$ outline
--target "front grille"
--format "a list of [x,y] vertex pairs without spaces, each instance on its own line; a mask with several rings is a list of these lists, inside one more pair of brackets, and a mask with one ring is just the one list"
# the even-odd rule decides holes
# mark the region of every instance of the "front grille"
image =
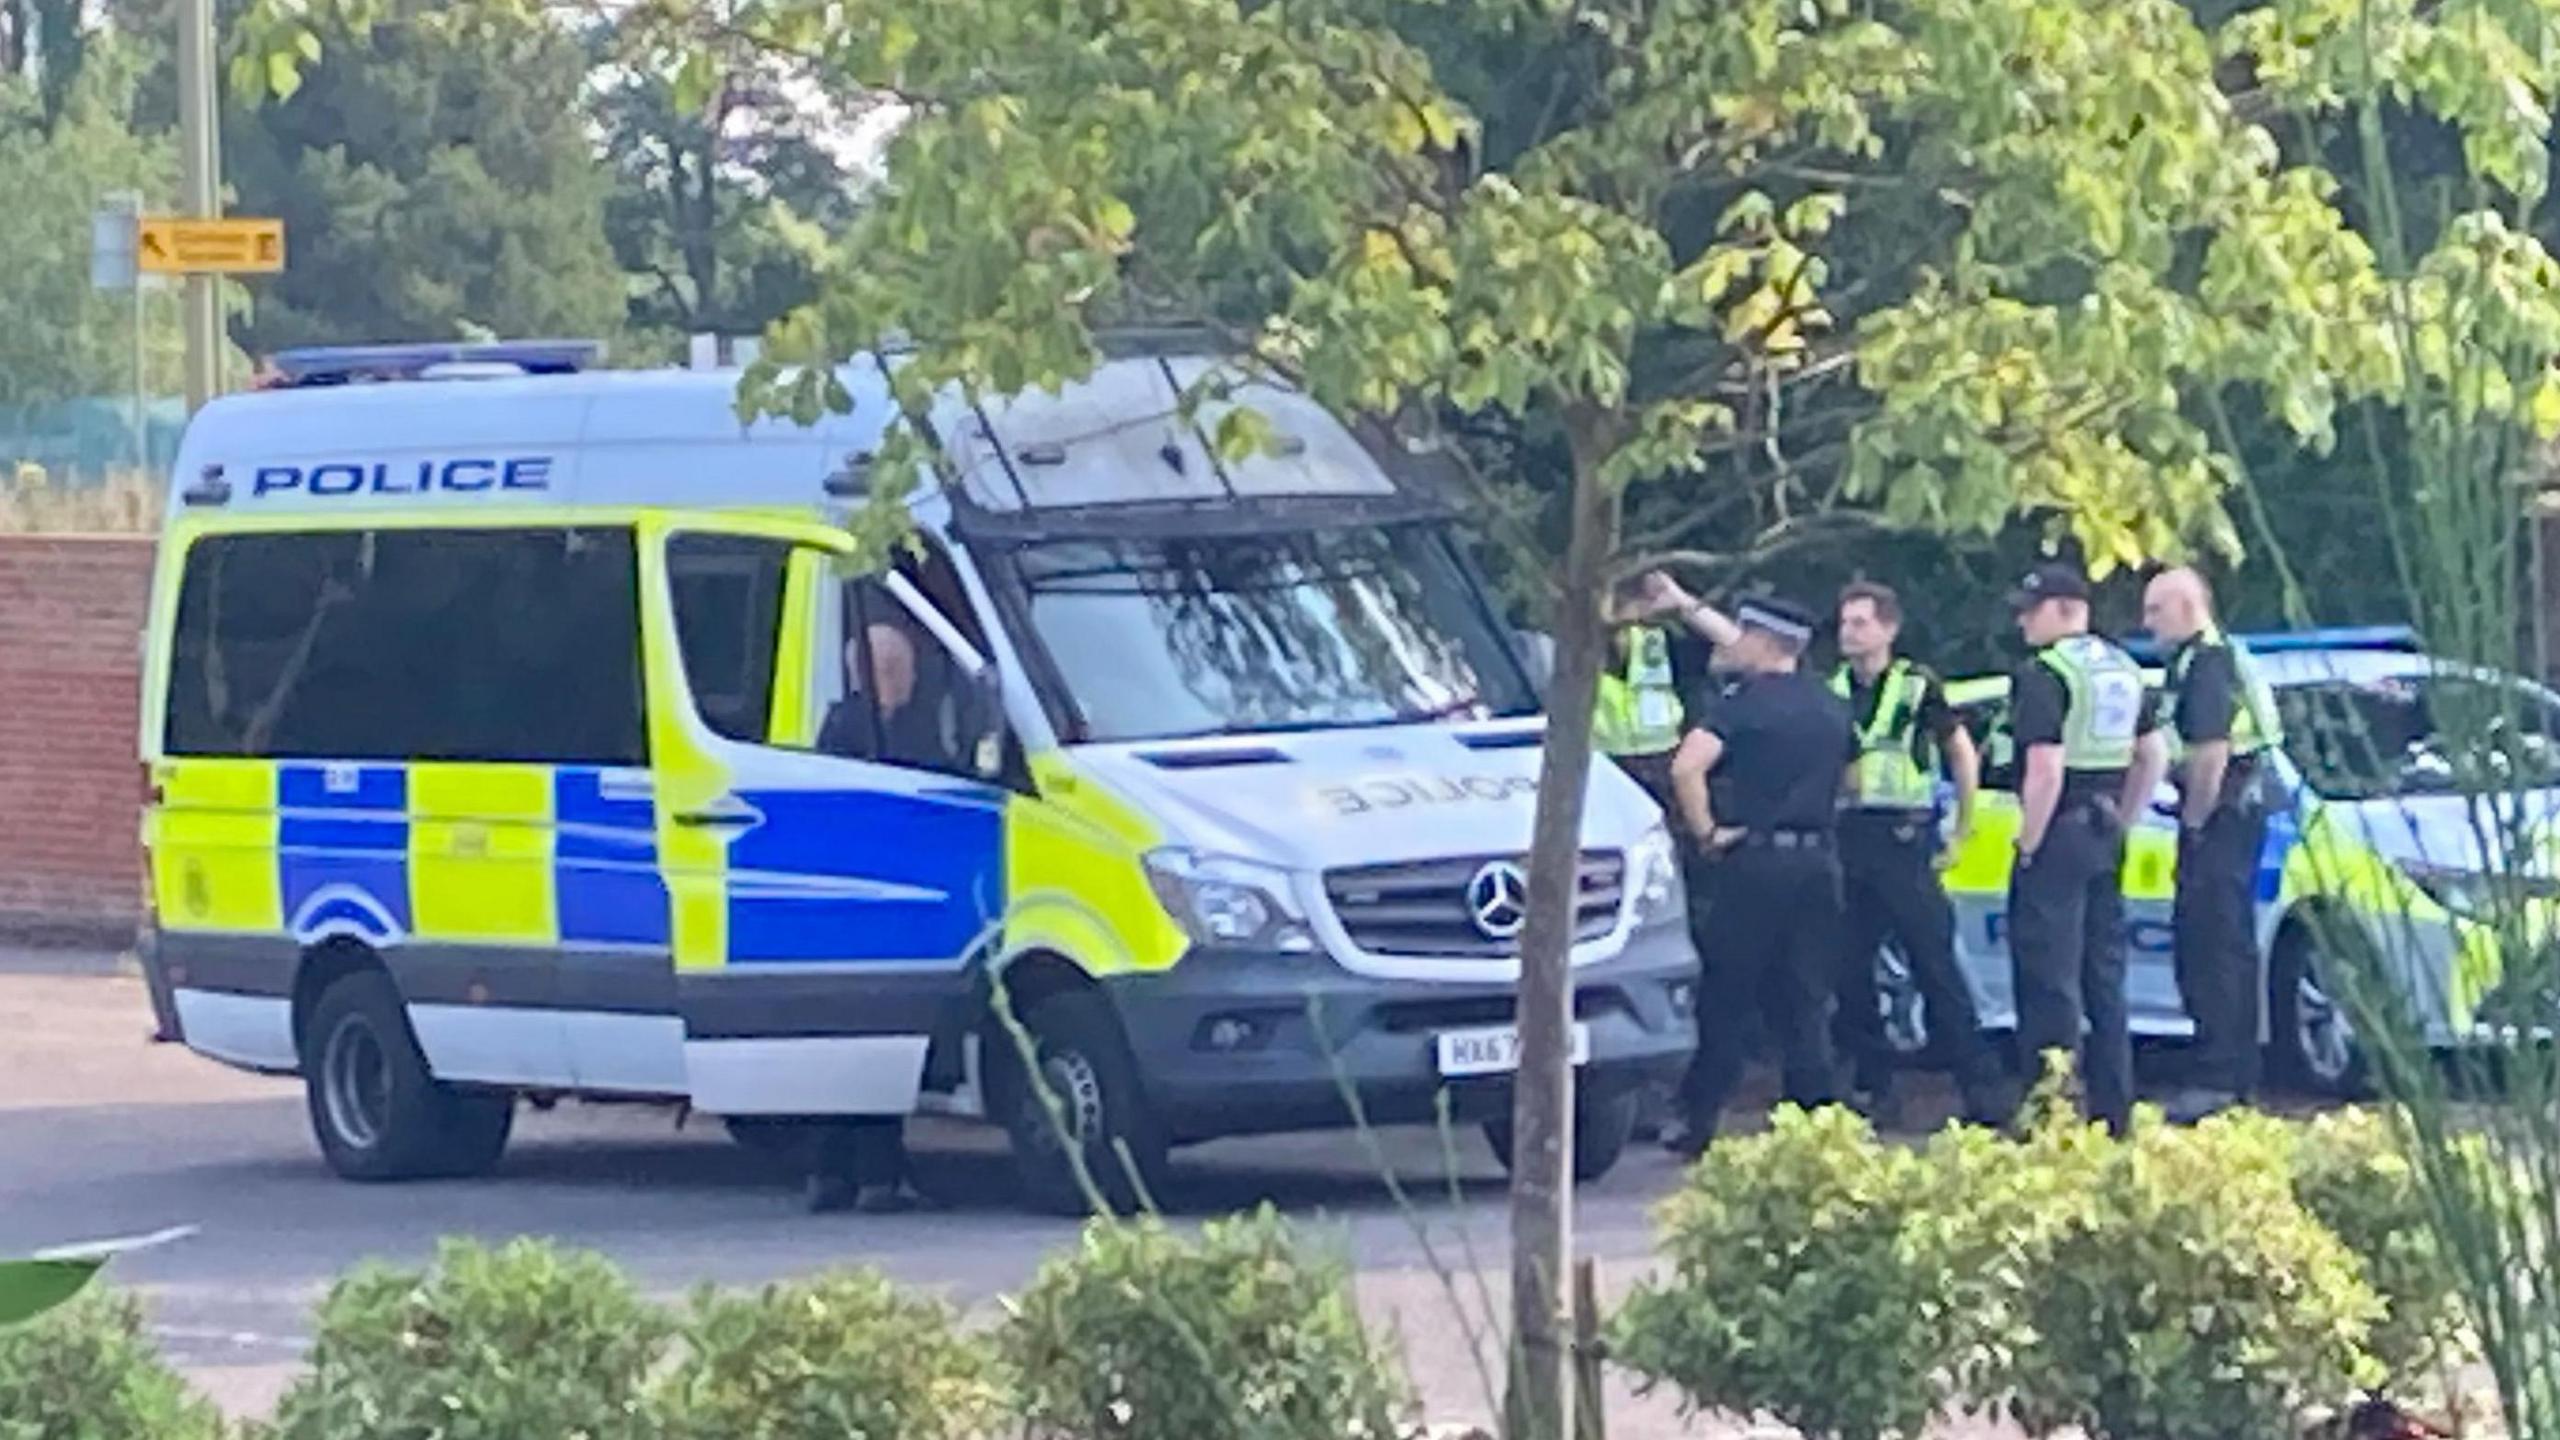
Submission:
[[[1509,958],[1518,955],[1518,938],[1494,938],[1477,925],[1469,901],[1469,888],[1486,866],[1507,861],[1526,869],[1519,857],[1492,856],[1349,868],[1327,872],[1324,884],[1334,912],[1355,945],[1370,954],[1435,958]],[[1577,943],[1606,936],[1616,925],[1624,887],[1625,858],[1619,851],[1588,851],[1580,857],[1575,933]]]

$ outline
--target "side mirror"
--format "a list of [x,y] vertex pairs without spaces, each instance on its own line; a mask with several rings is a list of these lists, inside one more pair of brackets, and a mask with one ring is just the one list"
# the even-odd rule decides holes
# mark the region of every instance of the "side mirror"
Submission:
[[1550,635],[1540,631],[1524,630],[1515,632],[1514,639],[1534,691],[1543,697],[1552,682],[1555,658],[1555,642]]

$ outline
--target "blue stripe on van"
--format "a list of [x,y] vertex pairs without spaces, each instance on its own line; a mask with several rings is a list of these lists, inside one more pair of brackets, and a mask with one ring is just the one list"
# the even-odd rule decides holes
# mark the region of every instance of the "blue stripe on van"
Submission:
[[[930,797],[855,790],[749,792],[743,795],[765,818],[739,838],[730,850],[729,958],[732,963],[811,961],[959,961],[1004,910],[1003,794],[990,788],[951,786]],[[914,891],[912,896],[862,895],[865,885]]]
[[403,766],[347,763],[283,762],[278,767],[279,830],[278,873],[284,915],[305,940],[334,923],[377,943],[391,943],[414,929],[408,870],[407,776]]
[[406,769],[400,765],[287,762],[279,765],[278,804],[283,811],[323,809],[368,811],[405,814],[407,803]]
[[555,903],[562,943],[664,946],[669,943],[669,900],[658,866],[654,808],[649,799],[605,795],[600,770],[566,766],[554,772],[555,861]]

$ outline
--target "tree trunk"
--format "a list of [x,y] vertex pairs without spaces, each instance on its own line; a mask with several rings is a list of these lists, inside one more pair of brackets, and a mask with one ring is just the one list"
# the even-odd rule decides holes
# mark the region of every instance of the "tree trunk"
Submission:
[[1605,638],[1601,621],[1602,587],[1618,524],[1618,501],[1601,483],[1599,467],[1607,452],[1594,417],[1576,414],[1566,421],[1574,469],[1571,527],[1554,627],[1557,657],[1545,704],[1547,716],[1529,863],[1526,927],[1522,934],[1518,1016],[1522,1059],[1516,1079],[1511,1193],[1513,1336],[1505,1431],[1509,1440],[1565,1440],[1571,1410],[1564,1289],[1571,1259],[1571,1159],[1574,1079],[1570,1050],[1572,982],[1570,972],[1582,818],[1591,766],[1593,710]]

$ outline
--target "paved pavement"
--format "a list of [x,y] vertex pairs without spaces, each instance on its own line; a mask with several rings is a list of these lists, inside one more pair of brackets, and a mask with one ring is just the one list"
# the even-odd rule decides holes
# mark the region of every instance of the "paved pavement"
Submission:
[[[808,1216],[792,1182],[700,1121],[679,1131],[661,1109],[572,1106],[524,1116],[502,1169],[487,1179],[372,1188],[341,1183],[324,1172],[309,1139],[297,1084],[239,1074],[171,1047],[146,1044],[147,1001],[137,980],[90,961],[27,962],[0,955],[0,1253],[185,1224],[202,1227],[196,1237],[119,1261],[111,1275],[146,1295],[164,1347],[202,1386],[238,1414],[264,1411],[295,1371],[311,1306],[333,1276],[366,1257],[417,1262],[441,1235],[542,1235],[605,1251],[653,1291],[674,1296],[698,1283],[751,1284],[838,1264],[868,1264],[983,1313],[1076,1232],[1070,1223],[1020,1214],[1003,1195],[1000,1154],[983,1130],[924,1126],[916,1147],[926,1185],[944,1195],[988,1197],[938,1212],[894,1217]],[[1504,1284],[1501,1174],[1478,1136],[1461,1136],[1459,1194],[1453,1206],[1436,1134],[1404,1130],[1383,1136],[1392,1170],[1420,1196],[1423,1230],[1391,1199],[1357,1137],[1323,1135],[1222,1143],[1184,1153],[1170,1201],[1180,1214],[1212,1214],[1274,1199],[1354,1259],[1365,1309],[1399,1333],[1434,1421],[1482,1421],[1490,1410],[1453,1307],[1500,1300]],[[1676,1179],[1669,1159],[1646,1150],[1579,1196],[1578,1233],[1614,1292],[1639,1273],[1649,1249],[1649,1208]],[[1667,1400],[1620,1397],[1611,1417],[1617,1440],[1709,1433],[1678,1418]],[[1428,1253],[1461,1270],[1454,1302]]]

